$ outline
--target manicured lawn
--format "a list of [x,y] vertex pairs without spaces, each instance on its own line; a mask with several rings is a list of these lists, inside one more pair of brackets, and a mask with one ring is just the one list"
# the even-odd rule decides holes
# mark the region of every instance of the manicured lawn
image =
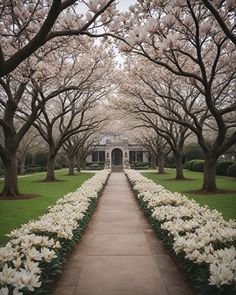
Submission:
[[[197,190],[201,188],[203,175],[202,173],[185,170],[184,173],[186,178],[190,179],[192,180],[180,181],[174,181],[175,171],[174,169],[166,169],[166,174],[162,175],[159,175],[155,172],[144,172],[143,175],[151,179],[157,183],[163,185],[167,189],[174,192],[181,192],[189,197],[193,199],[202,205],[206,204],[211,208],[217,209],[219,211],[223,214],[225,219],[236,218],[236,194],[202,195],[186,194],[185,191],[192,190]],[[229,177],[217,176],[217,184],[220,189],[236,190],[236,179]]]
[[[4,244],[9,239],[3,235],[9,233],[13,229],[18,227],[22,224],[27,222],[31,219],[35,219],[45,213],[48,206],[54,203],[57,199],[61,197],[65,194],[69,192],[74,191],[86,180],[93,176],[93,173],[81,173],[75,176],[70,176],[66,175],[67,171],[66,170],[62,171],[58,171],[56,175],[58,179],[63,180],[65,182],[45,183],[36,181],[41,180],[45,177],[45,174],[38,174],[31,176],[23,177],[19,179],[19,187],[21,193],[30,194],[37,194],[42,196],[37,198],[26,200],[0,200],[0,244]],[[0,184],[0,190],[3,184],[1,179]]]

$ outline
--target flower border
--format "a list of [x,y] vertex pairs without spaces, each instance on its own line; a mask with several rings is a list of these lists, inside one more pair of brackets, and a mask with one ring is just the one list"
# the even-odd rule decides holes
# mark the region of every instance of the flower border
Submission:
[[138,202],[144,211],[155,232],[163,242],[165,246],[173,252],[181,268],[187,273],[195,288],[198,294],[210,295],[225,294],[230,295],[236,294],[236,220],[225,221],[221,213],[216,210],[209,209],[207,206],[201,207],[197,202],[186,197],[178,193],[173,193],[167,190],[163,186],[155,184],[152,180],[145,177],[135,170],[124,170]]
[[108,180],[110,174],[110,170],[102,170],[81,185],[75,192],[69,193],[60,199],[52,206],[48,208],[48,212],[35,221],[31,221],[17,229],[12,231],[9,235],[11,239],[4,247],[0,247],[0,295],[23,295],[32,294],[39,295],[48,294],[52,283],[60,272],[68,254],[79,241],[97,204],[98,199]]

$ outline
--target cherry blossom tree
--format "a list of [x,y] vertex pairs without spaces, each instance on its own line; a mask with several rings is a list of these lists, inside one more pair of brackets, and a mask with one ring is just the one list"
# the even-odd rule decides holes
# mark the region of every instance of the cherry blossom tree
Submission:
[[2,192],[2,196],[14,196],[20,194],[17,185],[17,161],[16,157],[18,148],[21,141],[43,109],[45,103],[49,100],[55,97],[64,91],[74,89],[65,79],[59,79],[64,75],[73,67],[73,64],[68,65],[68,61],[65,65],[67,51],[60,56],[51,49],[60,46],[65,50],[67,48],[60,43],[53,46],[54,47],[40,49],[39,52],[22,63],[15,71],[10,74],[0,78],[0,89],[1,97],[0,101],[1,109],[1,114],[0,125],[2,129],[2,140],[0,146],[0,155],[3,162],[4,170],[4,188]]
[[[47,2],[43,0],[34,0],[29,2],[17,0],[10,0],[8,1],[1,1],[0,6],[0,34],[1,38],[0,51],[0,78],[14,71],[22,62],[28,58],[42,46],[55,38],[63,36],[76,36],[89,35],[99,29],[102,36],[101,29],[110,22],[116,12],[114,4],[115,0],[96,0],[92,1],[64,0],[55,0]],[[88,10],[84,13],[80,13],[83,8]]]
[[[3,137],[0,146],[0,155],[3,162],[4,170],[4,187],[1,194],[4,196],[14,196],[20,194],[17,185],[17,150],[21,141],[30,128],[37,117],[46,101],[61,93],[61,89],[54,89],[44,97],[40,96],[39,91],[38,84],[33,75],[38,71],[34,70],[38,67],[41,67],[40,63],[37,58],[30,61],[27,62],[11,74],[0,79],[0,89],[1,97],[0,101],[1,107],[1,114],[0,125],[2,129]],[[47,81],[50,82],[52,77],[56,74],[48,71]],[[19,120],[23,123],[21,125],[17,124]]]
[[34,128],[31,128],[25,135],[20,142],[20,143],[17,150],[17,155],[18,169],[20,174],[24,174],[25,172],[25,165],[26,157],[28,153],[31,153],[38,147],[39,143],[38,138],[39,140],[39,135]]
[[88,155],[92,150],[94,147],[96,142],[98,142],[101,137],[102,136],[97,133],[96,127],[96,129],[92,129],[80,133],[70,137],[63,145],[62,147],[66,154],[68,159],[69,169],[69,175],[75,175],[75,169],[74,171],[76,160],[77,162],[77,171],[80,172],[81,163],[83,163]]
[[[152,168],[156,168],[157,163],[158,165],[158,174],[164,174],[165,172],[164,166],[165,160],[165,159],[169,154],[171,150],[169,145],[167,141],[163,137],[156,133],[154,129],[152,127],[148,128],[141,128],[143,129],[138,128],[139,136],[136,140],[138,144],[142,146],[148,153],[151,159],[151,166]],[[141,135],[140,133],[141,130]]]
[[[125,68],[127,70],[122,72],[122,76],[119,80],[119,85],[121,92],[125,97],[122,103],[125,109],[132,114],[135,114],[138,122],[138,126],[154,129],[157,136],[164,138],[172,150],[175,159],[176,167],[176,179],[184,179],[182,164],[182,158],[184,142],[190,134],[190,130],[189,128],[169,119],[178,115],[177,118],[184,121],[187,120],[187,115],[183,113],[179,106],[176,102],[169,94],[171,90],[172,82],[169,75],[164,76],[164,71],[161,72],[161,80],[157,69],[151,64],[149,67],[149,63],[142,59],[131,59]],[[181,84],[181,88],[178,89],[180,94],[184,95],[186,100],[191,96],[192,98],[194,93]],[[159,163],[163,162],[162,154],[160,154]]]
[[[65,83],[71,86],[69,89],[60,94],[53,100],[47,102],[41,112],[34,125],[38,130],[40,134],[47,143],[49,151],[48,153],[47,174],[46,181],[55,181],[55,176],[54,170],[55,164],[55,159],[58,152],[62,146],[70,137],[80,133],[89,131],[99,127],[100,123],[104,120],[104,116],[97,117],[97,112],[100,112],[99,103],[107,94],[111,89],[108,77],[113,65],[111,61],[111,56],[109,52],[105,52],[102,44],[95,49],[85,50],[84,54],[80,55],[75,59],[75,63],[69,67],[70,71],[67,71],[67,75],[63,75]],[[42,90],[41,95],[45,96]]]
[[[120,50],[128,54],[145,57],[159,69],[165,69],[171,74],[182,79],[182,83],[191,84],[200,94],[201,98],[195,100],[194,105],[199,108],[199,104],[204,105],[205,113],[201,110],[202,118],[192,116],[191,122],[180,120],[174,117],[172,120],[189,128],[196,134],[199,143],[205,154],[204,178],[202,190],[210,192],[217,190],[215,178],[216,162],[219,156],[236,142],[235,124],[232,119],[236,108],[235,86],[236,70],[235,66],[236,50],[235,46],[225,34],[214,16],[209,11],[202,1],[179,0],[175,1],[157,1],[141,0],[130,8],[130,13],[122,24],[123,34],[119,33]],[[211,143],[205,135],[204,123],[208,121],[209,117],[215,128]],[[225,23],[232,21],[232,14],[227,14],[224,19]],[[127,30],[126,23],[132,26]],[[191,113],[187,114],[191,117]]]
[[236,5],[234,0],[213,1],[206,0],[202,0],[202,1],[212,14],[215,18],[225,34],[236,46],[236,28],[235,19],[236,15],[235,13],[236,9]]

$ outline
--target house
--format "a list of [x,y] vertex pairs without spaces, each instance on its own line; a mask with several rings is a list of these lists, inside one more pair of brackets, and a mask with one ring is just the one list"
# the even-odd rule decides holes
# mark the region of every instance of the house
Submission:
[[136,144],[131,142],[126,138],[121,138],[119,135],[114,137],[106,138],[102,141],[100,143],[96,148],[92,154],[87,157],[86,162],[89,163],[101,163],[101,162],[105,163],[105,168],[110,168],[114,171],[120,171],[124,169],[129,167],[132,162],[139,162],[148,163],[149,161],[148,155],[146,151],[140,146]]

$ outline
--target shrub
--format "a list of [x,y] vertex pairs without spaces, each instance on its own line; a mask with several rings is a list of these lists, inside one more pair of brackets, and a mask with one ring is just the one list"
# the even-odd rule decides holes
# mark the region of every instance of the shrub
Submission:
[[234,165],[234,161],[218,161],[217,164],[216,169],[216,173],[217,175],[221,175],[226,176],[227,174],[227,170],[233,163]]
[[46,168],[41,166],[28,166],[25,168],[25,172],[28,173],[42,172],[46,171]]
[[42,151],[38,151],[34,156],[34,164],[37,166],[42,166],[46,167],[47,163],[48,152],[46,151],[40,150]]
[[227,175],[229,176],[236,177],[236,163],[235,161],[232,165],[227,168]]
[[131,167],[135,168],[140,167],[138,168],[145,167],[149,166],[149,163],[145,162],[137,161],[132,161],[131,163]]
[[56,165],[55,168],[55,170],[59,170],[63,168],[62,167],[61,165]]
[[195,159],[195,160],[188,161],[188,169],[194,171],[193,168],[194,163],[197,161],[200,161],[198,160]]
[[189,169],[189,162],[191,161],[186,161],[183,166],[184,169]]
[[192,166],[192,170],[198,172],[203,172],[204,170],[204,160],[195,160],[195,162],[193,162]]
[[184,147],[183,156],[186,161],[188,161],[198,159],[204,159],[204,153],[201,148],[199,144],[197,143],[193,143],[189,144]]

